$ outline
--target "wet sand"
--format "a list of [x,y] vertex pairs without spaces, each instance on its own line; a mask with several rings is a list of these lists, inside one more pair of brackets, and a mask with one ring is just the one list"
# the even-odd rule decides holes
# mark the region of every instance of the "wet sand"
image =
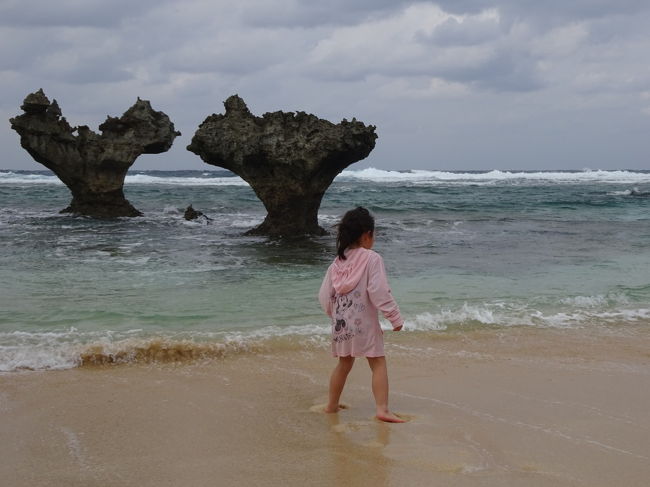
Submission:
[[325,349],[276,349],[199,363],[108,366],[0,375],[0,478],[6,486],[216,486],[220,485],[407,486],[647,486],[650,475],[650,332],[628,327],[629,332],[546,331],[525,329],[464,333],[386,335],[391,387],[391,408],[410,420],[404,424],[385,424],[374,420],[369,371],[365,361],[357,361],[342,399],[350,408],[332,416],[317,412],[326,399],[328,377],[334,362]]

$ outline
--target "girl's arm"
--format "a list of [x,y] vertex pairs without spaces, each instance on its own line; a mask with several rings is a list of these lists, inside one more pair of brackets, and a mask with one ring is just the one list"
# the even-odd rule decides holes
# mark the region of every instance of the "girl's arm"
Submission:
[[331,281],[329,268],[322,283],[319,293],[319,300],[322,308],[328,316],[332,317],[332,302],[334,294],[334,290]]
[[404,321],[401,316],[399,308],[393,296],[389,287],[385,270],[383,260],[379,254],[373,253],[368,263],[368,284],[367,288],[370,299],[374,306],[380,310],[386,319],[387,319],[393,324],[393,330],[398,331],[403,327]]

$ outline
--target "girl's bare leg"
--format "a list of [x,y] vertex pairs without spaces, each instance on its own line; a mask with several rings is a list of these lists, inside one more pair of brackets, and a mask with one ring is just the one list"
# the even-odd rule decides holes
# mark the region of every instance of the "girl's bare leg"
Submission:
[[349,357],[339,357],[339,362],[331,374],[329,388],[329,401],[325,409],[325,413],[337,413],[342,407],[339,402],[347,377],[354,363],[354,357]]
[[376,403],[376,418],[382,421],[400,423],[406,422],[393,413],[388,408],[388,394],[389,390],[387,368],[385,357],[368,357],[368,362],[372,372],[372,389]]

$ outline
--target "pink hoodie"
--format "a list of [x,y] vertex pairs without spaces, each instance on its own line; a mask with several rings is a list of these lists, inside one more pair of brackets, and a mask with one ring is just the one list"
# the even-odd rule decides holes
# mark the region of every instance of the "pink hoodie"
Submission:
[[333,287],[337,294],[346,294],[355,288],[361,279],[366,269],[370,256],[371,252],[359,247],[354,249],[348,249],[345,253],[347,259],[343,260],[337,257],[332,265],[331,279]]
[[332,352],[334,356],[375,357],[384,355],[383,346],[383,333],[379,325],[378,310],[392,323],[394,329],[404,325],[397,305],[389,288],[382,257],[374,251],[360,247],[346,250],[346,260],[337,257],[328,269],[319,293],[319,299],[324,311],[332,318]]

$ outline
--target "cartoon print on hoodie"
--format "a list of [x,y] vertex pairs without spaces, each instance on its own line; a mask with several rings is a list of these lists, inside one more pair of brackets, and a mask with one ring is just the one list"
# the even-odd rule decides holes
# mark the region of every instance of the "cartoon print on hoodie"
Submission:
[[[336,309],[335,313],[336,319],[335,331],[337,332],[346,327],[347,324],[345,318],[346,318],[346,312],[352,308],[353,304],[352,296],[348,294],[344,295],[335,297],[336,301]],[[351,316],[347,316],[349,318]]]
[[336,325],[334,328],[335,331],[340,331],[348,325],[348,332],[352,331],[348,324],[354,321],[357,326],[362,322],[358,319],[354,319],[355,312],[360,306],[354,302],[353,296],[358,298],[360,293],[356,292],[354,294],[350,293],[335,297],[336,301]]
[[335,296],[335,311],[334,315],[335,323],[334,331],[335,335],[334,339],[337,341],[350,340],[355,334],[355,330],[350,325],[353,323],[357,324],[356,329],[360,320],[356,319],[356,317],[358,306],[354,301],[352,292],[347,294]]
[[364,273],[370,253],[364,252],[354,252],[347,260],[338,260],[332,274],[332,283],[336,293],[332,298],[332,302],[334,314],[333,318],[335,322],[333,339],[337,342],[348,340],[362,332],[362,321],[358,315],[366,308],[359,302],[360,294],[355,289]]

